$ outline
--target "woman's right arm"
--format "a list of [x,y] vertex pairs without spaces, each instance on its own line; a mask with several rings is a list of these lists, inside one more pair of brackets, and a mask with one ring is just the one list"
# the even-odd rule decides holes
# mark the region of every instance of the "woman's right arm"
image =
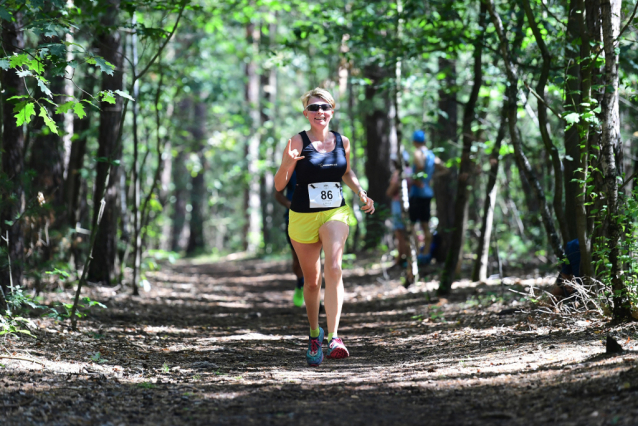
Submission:
[[295,169],[297,162],[305,157],[299,156],[303,147],[303,143],[300,135],[296,134],[292,139],[289,139],[288,143],[283,153],[281,164],[274,178],[275,188],[278,191],[283,191],[291,177]]

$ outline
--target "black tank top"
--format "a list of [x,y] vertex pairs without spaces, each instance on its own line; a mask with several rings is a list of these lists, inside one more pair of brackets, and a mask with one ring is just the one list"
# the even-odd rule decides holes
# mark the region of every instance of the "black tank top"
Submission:
[[[335,182],[341,186],[342,177],[347,169],[347,162],[341,134],[331,131],[335,136],[335,147],[333,151],[326,153],[319,153],[314,147],[305,131],[300,132],[303,143],[303,148],[300,156],[306,157],[296,163],[297,185],[293,197],[290,210],[299,213],[309,213],[330,210],[337,207],[321,208],[310,208],[308,185],[321,182]],[[345,206],[345,201],[341,188],[340,190],[342,201],[340,206]]]

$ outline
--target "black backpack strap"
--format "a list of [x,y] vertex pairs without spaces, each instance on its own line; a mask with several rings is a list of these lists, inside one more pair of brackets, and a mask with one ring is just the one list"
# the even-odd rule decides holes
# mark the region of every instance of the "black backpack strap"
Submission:
[[303,131],[299,133],[301,135],[303,143],[303,145],[302,149],[305,149],[309,144],[310,146],[311,142],[306,132],[307,131]]

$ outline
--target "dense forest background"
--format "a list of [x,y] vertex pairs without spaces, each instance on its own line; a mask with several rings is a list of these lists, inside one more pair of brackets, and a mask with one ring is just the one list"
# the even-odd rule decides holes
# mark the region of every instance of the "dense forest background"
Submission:
[[144,274],[166,258],[243,252],[256,256],[287,256],[282,207],[275,201],[273,178],[288,138],[305,128],[299,96],[318,85],[331,91],[338,103],[332,129],[347,135],[353,143],[353,168],[378,206],[378,214],[363,218],[352,193],[347,196],[358,220],[347,243],[349,252],[392,249],[388,196],[384,195],[392,172],[392,154],[411,147],[411,132],[424,128],[429,145],[452,171],[435,182],[437,231],[442,235],[445,257],[439,260],[441,293],[449,292],[460,260],[475,280],[482,280],[506,266],[559,265],[567,242],[579,238],[585,280],[600,288],[614,318],[629,318],[638,299],[635,269],[638,152],[635,124],[638,53],[635,43],[636,2],[615,0],[432,1],[360,1],[356,0],[286,1],[22,1],[7,0],[0,5],[2,32],[2,131],[0,279],[4,305],[14,303],[22,288],[50,291],[63,283],[80,287],[85,283],[125,284],[134,293],[151,285]]

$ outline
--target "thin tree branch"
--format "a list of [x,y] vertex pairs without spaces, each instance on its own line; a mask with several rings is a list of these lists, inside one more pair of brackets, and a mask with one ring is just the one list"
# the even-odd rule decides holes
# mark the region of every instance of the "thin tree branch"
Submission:
[[546,101],[532,88],[531,87],[526,81],[523,82],[527,89],[541,102],[549,109],[559,118],[562,120],[566,120],[560,115],[562,114],[559,113],[546,103]]
[[625,26],[623,27],[615,41],[616,42],[618,41],[624,32],[629,26],[633,20],[638,10],[638,1],[637,1],[632,14]]

